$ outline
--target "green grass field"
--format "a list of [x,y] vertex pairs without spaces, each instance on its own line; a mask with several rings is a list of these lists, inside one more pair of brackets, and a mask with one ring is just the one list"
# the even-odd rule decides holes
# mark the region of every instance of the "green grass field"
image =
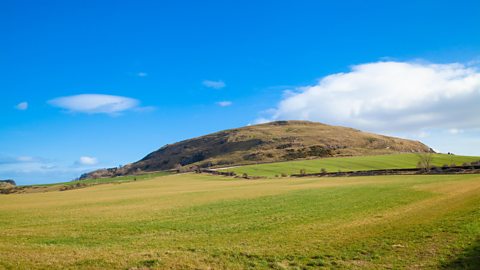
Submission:
[[276,179],[244,180],[197,174],[181,174],[128,183],[98,185],[75,190],[25,194],[0,195],[0,269],[245,269],[440,269],[480,269],[480,175],[422,176],[384,176],[376,177]]
[[[319,173],[322,168],[326,169],[328,172],[347,171],[385,169],[416,168],[419,159],[418,155],[414,154],[394,154],[390,155],[365,156],[347,157],[342,157],[307,160],[285,162],[271,163],[228,168],[224,171],[232,171],[239,175],[246,173],[250,176],[259,176],[270,177],[279,176],[283,174],[289,175],[294,174],[298,174],[300,170],[305,169],[307,173]],[[440,166],[453,164],[460,165],[466,162],[480,161],[480,157],[463,156],[440,154],[433,154],[433,165]]]

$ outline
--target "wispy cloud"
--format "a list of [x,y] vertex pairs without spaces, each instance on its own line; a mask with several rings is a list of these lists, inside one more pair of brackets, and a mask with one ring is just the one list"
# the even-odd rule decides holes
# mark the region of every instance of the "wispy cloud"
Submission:
[[20,156],[16,158],[17,161],[22,162],[31,162],[35,161],[35,158],[30,156]]
[[148,73],[144,72],[138,72],[136,75],[139,77],[147,77],[148,75]]
[[28,172],[35,172],[47,170],[54,168],[55,166],[52,161],[44,158],[29,156],[19,156],[15,157],[7,156],[0,156],[0,173],[15,172],[25,173]]
[[231,106],[233,103],[230,101],[219,101],[221,102],[217,102],[217,106],[218,105],[222,107],[224,107]]
[[422,130],[418,132],[412,135],[415,136],[421,139],[422,139],[426,138],[430,136],[430,135],[431,134],[426,131]]
[[22,103],[18,103],[15,107],[16,109],[20,110],[24,111],[22,110],[27,110],[29,106],[28,102],[20,102]]
[[142,106],[140,107],[136,107],[132,110],[135,112],[144,113],[152,112],[156,110],[158,108],[154,106]]
[[448,133],[453,134],[451,135],[455,135],[460,134],[464,132],[462,129],[453,128],[449,128],[451,129],[448,129]]
[[[10,178],[15,180],[19,184],[31,184],[33,179],[36,179],[36,182],[40,181],[46,183],[71,180],[86,172],[99,168],[100,164],[99,160],[97,158],[89,156],[81,156],[77,161],[54,160],[40,157],[26,156],[19,156],[15,157],[9,156],[0,156],[0,175],[4,178]],[[103,164],[107,167],[111,167],[111,166]]]
[[61,97],[50,100],[48,103],[53,106],[67,110],[69,112],[76,113],[99,114],[117,114],[129,110],[138,108],[140,102],[137,100],[132,98],[120,96],[97,94],[80,94],[82,95],[77,95]]
[[41,158],[29,156],[19,156],[15,157],[7,156],[0,156],[0,165],[9,164],[19,164],[24,163],[41,162],[45,162],[47,161]]
[[226,85],[223,81],[219,80],[221,81],[207,80],[205,80],[201,83],[206,87],[216,89],[221,89],[225,87],[226,87]]

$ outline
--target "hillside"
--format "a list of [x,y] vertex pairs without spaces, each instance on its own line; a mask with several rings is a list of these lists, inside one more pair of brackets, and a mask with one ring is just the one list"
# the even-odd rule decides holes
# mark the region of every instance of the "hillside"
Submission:
[[305,121],[279,121],[269,123],[250,126],[222,131],[164,146],[148,155],[139,161],[120,168],[103,169],[82,176],[82,178],[91,178],[133,174],[145,172],[178,169],[188,170],[197,167],[223,167],[244,164],[251,164],[284,161],[300,159],[312,159],[326,157],[375,155],[381,154],[427,152],[432,150],[429,147],[419,142],[369,133],[350,128]]

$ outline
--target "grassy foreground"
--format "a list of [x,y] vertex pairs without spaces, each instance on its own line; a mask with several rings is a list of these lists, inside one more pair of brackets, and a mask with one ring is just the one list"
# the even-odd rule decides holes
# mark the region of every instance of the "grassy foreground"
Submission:
[[119,184],[108,184],[61,192],[0,195],[0,269],[102,269],[106,268],[129,269],[314,269],[320,268],[365,269],[405,268],[416,269],[480,269],[480,175],[424,176],[399,176],[314,179],[270,179],[250,181],[204,175],[184,174],[159,177],[152,180]]
[[[388,169],[415,168],[419,160],[418,154],[392,154],[390,155],[362,156],[348,157],[339,157],[307,160],[283,162],[243,166],[226,169],[225,171],[232,171],[239,175],[246,173],[252,176],[274,177],[274,176],[298,174],[302,168],[308,173],[319,173],[322,168],[326,169],[329,172],[362,170]],[[480,161],[480,157],[468,156],[463,156],[440,154],[433,154],[433,165],[438,166],[442,166],[445,164],[451,165],[452,164],[461,165],[466,162]]]

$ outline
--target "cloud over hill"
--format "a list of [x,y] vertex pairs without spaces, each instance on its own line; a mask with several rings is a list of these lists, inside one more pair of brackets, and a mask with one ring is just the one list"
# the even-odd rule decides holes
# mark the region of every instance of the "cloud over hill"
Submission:
[[319,121],[337,125],[351,126],[362,129],[374,131],[403,131],[416,132],[423,129],[436,128],[451,130],[467,129],[480,127],[480,71],[476,68],[457,63],[449,64],[437,64],[417,62],[398,62],[390,61],[369,63],[353,66],[349,72],[333,74],[320,79],[317,84],[298,88],[291,90],[265,120],[296,119]]

